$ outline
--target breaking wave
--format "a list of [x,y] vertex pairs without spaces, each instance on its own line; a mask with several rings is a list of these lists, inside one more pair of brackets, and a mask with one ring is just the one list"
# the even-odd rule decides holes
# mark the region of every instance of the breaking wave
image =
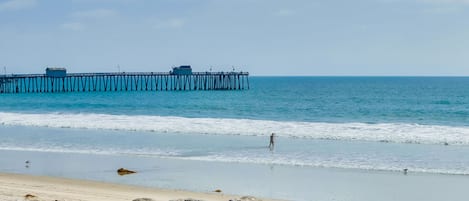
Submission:
[[282,137],[313,139],[374,141],[379,142],[435,144],[469,145],[469,127],[458,126],[427,125],[404,123],[378,123],[374,124],[364,123],[335,123],[280,121],[219,118],[191,118],[171,116],[142,116],[99,114],[65,114],[57,113],[33,114],[0,112],[0,124],[8,126],[26,126],[60,128],[95,129],[134,131],[166,133],[179,133],[221,135],[265,136],[273,132]]

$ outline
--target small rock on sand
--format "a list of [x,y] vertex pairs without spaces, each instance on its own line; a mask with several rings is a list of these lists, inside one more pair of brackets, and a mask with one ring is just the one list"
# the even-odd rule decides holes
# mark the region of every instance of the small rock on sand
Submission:
[[205,201],[203,200],[194,199],[190,198],[186,198],[188,199],[183,199],[171,200],[168,201]]
[[243,197],[236,199],[230,201],[262,201],[262,200],[252,196],[243,196]]
[[122,176],[123,175],[132,174],[137,172],[130,170],[122,168],[119,168],[117,171],[118,174]]
[[149,198],[137,198],[133,200],[131,201],[155,201],[153,199]]
[[27,194],[23,197],[27,200],[36,200],[37,196],[31,194]]
[[219,189],[215,189],[217,190],[214,190],[214,192],[221,193],[223,191]]

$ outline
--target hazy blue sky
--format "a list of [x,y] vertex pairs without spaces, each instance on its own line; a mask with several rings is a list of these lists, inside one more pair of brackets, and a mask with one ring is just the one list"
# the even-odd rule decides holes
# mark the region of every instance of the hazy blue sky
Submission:
[[118,64],[122,71],[169,71],[170,67],[183,64],[191,64],[195,71],[206,71],[212,66],[213,70],[231,70],[232,66],[239,70],[248,71],[255,75],[469,75],[469,0],[0,0],[0,67],[6,66],[9,73],[43,72],[45,67],[66,67],[72,72],[117,71]]

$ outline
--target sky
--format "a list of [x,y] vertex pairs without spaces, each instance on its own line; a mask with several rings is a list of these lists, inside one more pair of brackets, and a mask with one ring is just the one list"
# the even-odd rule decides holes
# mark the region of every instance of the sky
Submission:
[[299,76],[469,76],[469,0],[59,0],[0,0],[0,73],[16,74],[25,73],[43,73],[46,67],[65,67],[70,72],[113,72],[117,71],[134,72],[148,71],[155,72],[168,72],[173,66],[192,65],[194,71],[248,71],[252,75]]

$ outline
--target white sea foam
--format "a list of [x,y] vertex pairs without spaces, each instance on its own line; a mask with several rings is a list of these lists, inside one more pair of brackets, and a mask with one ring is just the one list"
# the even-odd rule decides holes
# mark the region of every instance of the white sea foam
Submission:
[[412,172],[423,173],[441,174],[458,175],[469,175],[469,169],[466,167],[460,168],[450,167],[444,168],[426,167],[413,164],[408,164],[390,163],[386,161],[376,162],[377,161],[369,162],[361,161],[354,159],[344,160],[343,158],[339,159],[335,158],[319,158],[312,160],[305,160],[282,157],[269,158],[263,157],[254,158],[250,157],[241,157],[231,156],[229,157],[225,156],[216,155],[212,156],[192,157],[184,159],[191,160],[219,162],[242,163],[250,163],[268,165],[278,165],[311,167],[324,168],[331,168],[350,169],[374,171],[379,171],[402,172],[404,168],[405,168]]
[[38,114],[10,113],[0,112],[0,124],[10,126],[27,126],[61,128],[96,129],[138,131],[165,133],[186,133],[220,135],[233,135],[264,136],[274,132],[279,136],[284,137],[316,139],[373,141],[382,142],[411,143],[463,145],[469,145],[469,127],[459,126],[425,125],[402,123],[379,123],[375,124],[361,123],[331,123],[309,122],[279,121],[241,119],[201,118],[191,118],[168,116],[141,116],[98,114],[60,114],[56,113]]
[[176,157],[180,155],[177,151],[167,151],[158,149],[146,150],[136,150],[114,149],[107,149],[87,148],[83,149],[78,147],[72,148],[68,147],[66,148],[60,147],[56,147],[52,148],[47,146],[34,146],[26,147],[10,145],[5,145],[0,143],[0,150],[19,151],[41,152],[64,153],[88,154],[99,155],[130,155],[137,156],[160,157],[165,158],[172,157]]
[[5,146],[1,145],[0,150],[19,151],[47,152],[60,153],[92,154],[101,155],[124,155],[150,157],[154,157],[172,159],[201,161],[218,162],[236,163],[257,164],[274,166],[279,165],[324,168],[330,168],[351,169],[373,171],[379,171],[402,172],[403,168],[408,168],[411,172],[424,173],[458,175],[469,175],[469,168],[466,166],[452,166],[443,168],[433,167],[426,167],[419,164],[408,164],[400,162],[391,162],[376,158],[369,158],[362,160],[356,158],[328,157],[314,157],[306,159],[278,155],[267,157],[260,155],[252,155],[246,156],[234,154],[220,154],[200,156],[195,156],[185,157],[176,152],[171,152],[160,150],[143,151],[139,150],[111,150],[89,149],[71,149],[40,147],[31,147]]

